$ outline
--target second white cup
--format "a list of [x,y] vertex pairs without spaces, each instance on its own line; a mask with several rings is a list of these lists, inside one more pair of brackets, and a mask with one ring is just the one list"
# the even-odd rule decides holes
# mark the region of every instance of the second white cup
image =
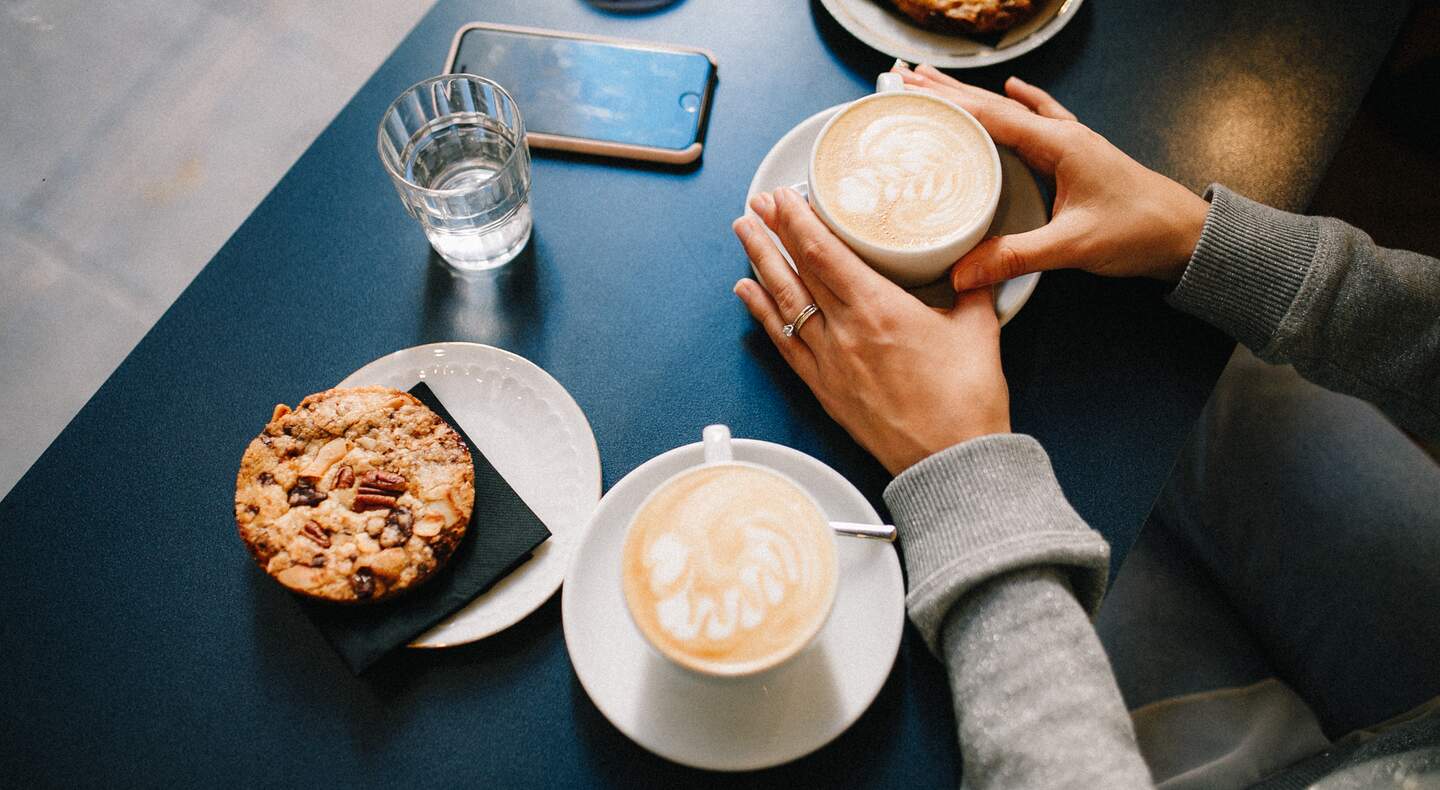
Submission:
[[787,663],[813,641],[828,619],[838,588],[837,540],[819,505],[800,485],[774,469],[733,459],[728,427],[713,424],[703,431],[704,463],[676,474],[657,487],[637,511],[628,528],[622,551],[621,583],[630,618],[651,648],[680,668],[710,678],[752,677]]

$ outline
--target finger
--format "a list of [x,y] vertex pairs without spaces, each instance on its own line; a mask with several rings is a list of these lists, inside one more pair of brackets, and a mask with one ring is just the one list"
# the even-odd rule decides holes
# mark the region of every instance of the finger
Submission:
[[[802,282],[756,219],[751,217],[741,217],[734,222],[732,227],[753,264],[764,288],[772,299],[783,321],[782,326],[796,318],[805,307],[815,301],[812,293]],[[823,333],[823,312],[811,317],[804,326],[802,335],[808,341],[817,340],[817,335]],[[825,307],[817,302],[822,311]]]
[[930,88],[969,109],[967,102],[981,102],[1017,110],[1030,111],[1024,105],[1012,98],[996,92],[963,82],[923,63],[912,72],[912,79],[906,81],[920,87]]
[[1003,96],[989,92],[936,70],[934,66],[928,66],[923,63],[912,67],[902,60],[896,60],[896,65],[890,66],[890,71],[899,74],[908,88],[924,88],[955,101],[955,94],[962,94],[973,99],[988,93],[1001,101],[1012,101]]
[[986,129],[997,144],[1015,149],[1028,165],[1046,175],[1053,175],[1055,164],[1065,149],[1067,128],[1054,119],[1041,116],[1016,100],[962,83],[921,65],[915,72],[922,80],[907,83],[908,89],[925,91],[955,102],[976,117]]
[[918,75],[936,83],[949,87],[968,90],[981,90],[940,71],[929,63],[921,63],[916,66],[914,70]]
[[821,221],[804,198],[792,189],[782,188],[774,193],[776,208],[776,222],[772,227],[785,245],[802,276],[808,282],[815,281],[817,290],[826,290],[845,305],[860,304],[873,297],[878,291],[887,287],[896,287],[868,266]]
[[748,205],[762,220],[767,225],[773,224],[775,212],[775,204],[772,195],[768,192],[761,191],[751,198]]
[[734,290],[752,316],[762,327],[783,358],[807,385],[811,385],[816,369],[816,364],[813,350],[804,342],[783,335],[782,329],[786,321],[782,317],[776,304],[768,292],[756,282],[747,278],[737,282]]
[[1043,116],[1059,120],[1077,121],[1077,117],[1045,91],[1024,81],[1012,75],[1003,86],[1007,95],[1023,104],[1031,110]]
[[1012,104],[1018,109],[1024,109],[1019,103],[1005,96],[965,83],[941,73],[931,67],[922,66],[906,74],[901,75],[908,88],[925,90],[940,97],[960,104],[969,110],[972,103],[987,103]]
[[979,244],[952,267],[951,278],[952,286],[958,292],[998,283],[1033,272],[1078,265],[1075,253],[1078,240],[1069,230],[1067,221],[1057,219],[1040,228],[1023,233],[989,238]]
[[948,319],[967,324],[978,330],[991,328],[998,329],[998,318],[995,311],[994,288],[985,286],[957,293],[955,305],[948,311]]
[[[778,218],[775,198],[771,193],[761,192],[752,198],[749,205],[756,213],[764,224],[778,235]],[[838,301],[827,286],[805,271],[798,271],[800,280],[818,300],[816,304],[823,309],[837,307]],[[793,270],[797,268],[787,261]]]
[[910,72],[911,78],[906,80],[922,86],[936,88],[951,94],[959,93],[971,99],[981,99],[1019,109],[1029,109],[1013,98],[978,86],[963,82],[926,64],[920,64]]
[[901,68],[897,60],[897,65],[892,67],[891,71],[900,75],[904,83],[908,86],[924,87],[933,85],[934,84],[908,67]]

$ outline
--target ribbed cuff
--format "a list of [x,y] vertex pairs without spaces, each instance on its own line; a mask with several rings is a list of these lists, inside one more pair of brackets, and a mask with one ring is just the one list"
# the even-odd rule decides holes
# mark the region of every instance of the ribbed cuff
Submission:
[[1075,513],[1058,485],[1046,453],[1035,439],[1018,433],[981,437],[936,453],[900,474],[883,494],[899,529],[909,582],[906,609],[932,651],[938,652],[942,626],[949,609],[971,589],[996,575],[1021,568],[1048,565],[1069,571],[1071,584],[1081,604],[1092,613],[1098,608],[1107,582],[1109,545]]
[[1319,220],[1285,212],[1251,201],[1218,184],[1211,186],[1207,196],[1211,204],[1201,237],[1178,286],[1168,297],[1171,304],[1217,326],[1259,354],[1269,345],[1294,302],[1314,259],[1319,239]]

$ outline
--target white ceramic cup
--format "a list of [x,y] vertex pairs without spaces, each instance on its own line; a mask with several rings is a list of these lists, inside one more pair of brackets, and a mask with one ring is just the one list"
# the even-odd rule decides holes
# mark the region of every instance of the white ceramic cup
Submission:
[[[811,644],[827,622],[833,607],[839,584],[839,568],[836,538],[826,521],[825,540],[830,541],[831,573],[832,583],[823,604],[824,614],[816,620],[807,634],[784,651],[773,653],[761,660],[725,668],[697,666],[684,663],[651,640],[649,636],[636,620],[629,597],[622,592],[627,612],[633,624],[652,651],[683,671],[707,678],[725,680],[754,677],[768,673],[786,664]],[[806,498],[824,518],[824,510],[805,489],[789,477],[768,466],[733,459],[731,435],[727,425],[710,425],[702,431],[704,461],[701,467],[691,467],[676,473],[655,487],[636,511],[637,515],[647,507],[657,494],[698,468],[721,465],[747,467],[764,471],[785,481]],[[633,519],[627,527],[627,542],[629,537],[628,532],[634,525]],[[624,570],[623,565],[621,574],[623,585]]]
[[999,156],[992,139],[981,123],[965,110],[952,102],[925,93],[906,92],[907,96],[938,102],[953,110],[980,133],[988,152],[987,162],[993,173],[991,194],[987,196],[984,211],[934,244],[921,247],[885,247],[862,239],[849,232],[829,215],[823,205],[824,201],[816,199],[816,158],[821,142],[835,123],[862,104],[883,99],[887,94],[904,91],[903,81],[899,75],[887,72],[878,76],[876,93],[853,102],[835,114],[822,128],[810,153],[807,172],[809,203],[829,228],[874,269],[903,287],[913,287],[933,282],[947,272],[956,261],[980,242],[993,221],[999,201],[1003,181]]

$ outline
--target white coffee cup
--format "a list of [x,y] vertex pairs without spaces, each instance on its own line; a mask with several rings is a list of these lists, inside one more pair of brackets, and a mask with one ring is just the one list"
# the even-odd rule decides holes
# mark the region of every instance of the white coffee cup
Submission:
[[[952,102],[925,93],[905,91],[900,75],[886,72],[877,78],[877,92],[853,102],[835,114],[823,127],[811,151],[807,170],[809,203],[829,228],[874,269],[903,287],[913,287],[933,282],[944,274],[956,261],[980,242],[993,221],[999,201],[1003,181],[999,156],[992,139],[982,125],[968,112]],[[990,189],[984,197],[982,209],[935,242],[921,246],[884,246],[859,237],[830,215],[821,199],[817,199],[816,156],[830,129],[848,115],[869,102],[881,101],[900,91],[906,96],[939,103],[956,113],[957,120],[971,125],[978,131],[987,155],[983,160],[991,171]]]
[[[729,428],[714,424],[703,431],[704,463],[671,476],[648,495],[627,527],[621,562],[622,595],[631,621],[654,652],[681,669],[707,678],[731,679],[757,676],[779,668],[807,648],[822,630],[832,610],[838,587],[839,566],[835,535],[820,506],[802,486],[773,468],[733,459]],[[692,565],[689,552],[655,551],[655,546],[673,536],[642,521],[654,506],[662,510],[670,501],[657,499],[699,473],[727,474],[730,467],[789,497],[787,515],[799,514],[801,518],[784,520],[785,525],[801,524],[803,528],[788,535],[804,543],[799,550],[782,535],[771,540],[768,527],[777,526],[772,514],[756,513],[753,522],[743,520],[737,528],[730,512],[724,528],[734,530],[719,536],[739,536],[740,545],[756,544],[741,556],[724,558],[730,565],[721,569],[742,579],[754,567],[752,586],[733,585],[721,594],[694,581],[702,577],[696,569],[711,567],[721,552],[700,555]],[[761,645],[758,656],[738,649],[717,659],[714,652]],[[669,572],[677,556],[685,558],[673,576]],[[695,627],[695,635],[681,637],[680,630]],[[657,575],[662,581],[662,590],[655,589]],[[805,616],[797,620],[788,616],[797,612]],[[735,590],[735,603],[730,603],[730,590]],[[685,616],[675,616],[677,604]]]

